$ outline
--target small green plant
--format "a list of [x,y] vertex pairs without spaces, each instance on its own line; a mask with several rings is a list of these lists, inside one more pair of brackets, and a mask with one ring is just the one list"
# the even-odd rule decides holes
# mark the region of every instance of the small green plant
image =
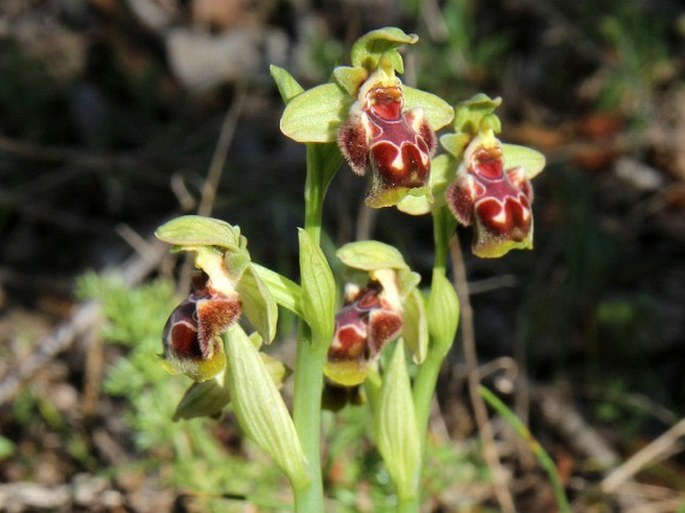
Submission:
[[[459,301],[447,274],[448,244],[458,223],[473,227],[473,253],[486,258],[500,257],[512,249],[532,249],[532,178],[544,168],[544,156],[527,148],[501,143],[497,136],[502,127],[494,112],[501,101],[481,94],[452,108],[439,97],[404,85],[398,76],[405,69],[399,48],[418,42],[418,37],[391,27],[370,32],[358,40],[351,49],[351,66],[335,67],[329,82],[305,91],[287,71],[273,66],[271,72],[286,106],[281,119],[281,132],[306,146],[307,172],[304,187],[304,226],[299,231],[299,283],[251,261],[246,238],[237,227],[219,219],[186,215],[162,225],[157,232],[158,238],[172,245],[175,251],[193,252],[198,272],[189,295],[173,310],[164,329],[163,366],[172,373],[184,373],[194,381],[175,411],[175,417],[215,416],[229,405],[245,434],[269,455],[288,480],[293,491],[295,510],[300,513],[325,512],[321,459],[321,411],[325,387],[336,389],[353,402],[365,397],[376,445],[394,489],[393,506],[397,512],[418,512],[429,412],[440,368],[455,339],[459,316]],[[410,215],[432,215],[434,225],[435,259],[429,287],[420,287],[420,278],[397,249],[379,241],[355,241],[339,248],[336,255],[347,271],[345,287],[337,282],[320,245],[323,226],[323,205],[327,189],[344,158],[356,174],[369,177],[366,204],[373,208],[394,207]],[[299,318],[292,415],[277,387],[287,375],[282,365],[262,350],[276,338],[279,305]],[[451,125],[453,129],[439,138],[445,153],[437,156],[437,131]]]

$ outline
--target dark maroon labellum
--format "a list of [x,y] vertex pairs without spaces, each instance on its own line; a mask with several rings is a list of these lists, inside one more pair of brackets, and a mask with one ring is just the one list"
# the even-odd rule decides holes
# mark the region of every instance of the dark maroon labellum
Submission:
[[241,311],[240,302],[237,296],[229,297],[213,290],[208,284],[207,276],[203,274],[193,282],[193,291],[174,309],[166,323],[163,336],[164,348],[164,356],[168,358],[197,360],[210,358],[214,353],[218,335],[227,329],[229,325],[239,317]]
[[365,361],[371,360],[377,356],[385,345],[400,334],[403,326],[402,314],[390,308],[380,296],[382,291],[379,285],[372,283],[358,293],[355,298],[336,315],[336,329],[334,338],[328,353],[329,362],[354,360]]
[[348,121],[341,126],[338,133],[338,142],[341,150],[356,173],[363,175],[369,168],[373,174],[371,188],[368,199],[371,206],[385,206],[396,203],[399,199],[392,194],[393,189],[407,189],[421,187],[427,184],[430,170],[430,160],[435,150],[436,141],[434,133],[426,121],[421,108],[403,112],[403,95],[401,87],[378,87],[368,91],[364,99],[353,106]]
[[481,146],[467,157],[465,173],[458,174],[456,180],[448,189],[446,195],[448,205],[459,222],[466,226],[475,224],[474,251],[479,256],[499,256],[516,244],[520,247],[531,246],[532,224],[532,215],[531,206],[533,194],[530,182],[526,177],[523,168],[504,169],[504,161],[502,151],[499,145],[489,147]]

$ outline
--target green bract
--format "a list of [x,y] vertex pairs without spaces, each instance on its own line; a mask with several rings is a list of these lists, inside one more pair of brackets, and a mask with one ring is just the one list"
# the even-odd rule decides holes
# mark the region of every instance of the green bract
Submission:
[[391,361],[384,375],[374,419],[374,431],[377,445],[395,485],[396,490],[401,499],[412,497],[415,492],[421,458],[421,448],[410,382],[402,344],[397,344]]
[[316,339],[329,342],[333,338],[334,328],[335,298],[335,281],[329,265],[320,247],[314,244],[306,231],[299,229],[300,257],[300,268],[302,287],[302,308],[305,320],[316,335]]
[[428,326],[432,339],[433,347],[443,358],[451,347],[455,337],[459,320],[460,308],[459,300],[452,284],[442,273],[434,271],[432,276],[431,289],[428,301]]
[[242,427],[248,436],[271,456],[279,467],[283,470],[295,487],[300,487],[306,484],[309,478],[307,474],[307,463],[291,418],[280,394],[262,357],[244,331],[238,325],[234,325],[227,331],[227,353],[228,359],[227,380],[234,411]]

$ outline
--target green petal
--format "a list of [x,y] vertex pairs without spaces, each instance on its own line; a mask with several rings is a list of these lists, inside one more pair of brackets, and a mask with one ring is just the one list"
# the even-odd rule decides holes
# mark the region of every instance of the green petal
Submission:
[[353,100],[339,85],[331,83],[327,83],[310,89],[295,97],[288,103],[281,118],[280,127],[284,135],[298,142],[304,142],[323,143],[336,141],[338,126],[347,119],[349,108]]
[[368,240],[349,243],[339,248],[336,254],[341,261],[349,267],[366,271],[370,271],[382,269],[409,269],[401,253],[394,247],[384,243],[372,240]]
[[239,227],[234,227],[224,221],[208,217],[193,215],[179,217],[168,222],[157,229],[155,236],[164,242],[178,246],[217,246],[238,252],[241,247],[241,239]]
[[444,149],[457,159],[461,159],[465,149],[468,145],[472,137],[473,136],[467,133],[459,132],[461,133],[451,133],[445,134],[440,137],[440,142]]
[[493,114],[495,109],[501,104],[502,99],[498,97],[493,99],[482,93],[478,93],[468,100],[460,103],[456,108],[454,123],[455,132],[460,132],[473,135],[490,127],[494,132],[499,132],[501,128],[498,118]]
[[441,98],[433,94],[404,85],[403,84],[404,102],[405,109],[419,108],[423,109],[430,127],[436,131],[449,124],[452,120],[454,116],[454,111],[452,107]]
[[276,84],[280,94],[283,100],[286,105],[295,97],[305,91],[289,72],[284,69],[274,65],[270,65],[270,73]]
[[545,156],[540,152],[524,146],[509,144],[502,144],[502,148],[504,156],[505,168],[510,169],[516,167],[523,167],[527,178],[531,179],[538,175],[544,169],[546,162]]
[[414,34],[407,34],[399,28],[393,27],[385,27],[367,33],[356,41],[351,50],[351,61],[353,66],[358,67],[364,67],[368,69],[375,69],[378,65],[380,60],[384,54],[396,54],[396,56],[391,57],[393,66],[398,73],[403,73],[403,66],[401,58],[397,52],[391,52],[404,44],[415,44],[418,40],[418,36]]
[[354,97],[356,97],[360,86],[368,77],[369,73],[365,68],[359,67],[355,67],[339,66],[334,69],[333,74],[334,80],[349,94]]

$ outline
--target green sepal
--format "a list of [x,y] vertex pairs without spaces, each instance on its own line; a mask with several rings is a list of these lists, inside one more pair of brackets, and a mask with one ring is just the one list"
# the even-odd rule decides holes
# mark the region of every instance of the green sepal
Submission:
[[262,357],[240,326],[232,325],[227,332],[227,350],[228,356],[227,383],[232,400],[233,410],[246,435],[272,457],[275,462],[285,473],[294,487],[299,488],[306,485],[309,480],[307,469],[307,462],[291,417]]
[[414,363],[421,364],[425,359],[429,341],[429,336],[427,316],[423,297],[421,293],[418,289],[414,288],[406,297],[403,302],[403,319],[404,323],[402,337],[413,358]]
[[334,332],[336,287],[332,271],[320,247],[313,242],[306,230],[300,229],[298,233],[300,254],[300,269],[302,292],[302,308],[305,320],[315,335],[314,339],[328,342],[332,340]]
[[397,49],[406,44],[415,44],[418,40],[418,36],[414,34],[407,34],[399,28],[393,27],[385,27],[367,33],[356,41],[352,47],[351,52],[351,62],[354,67],[363,67],[369,70],[373,70],[378,67],[382,58],[399,73],[404,73],[403,61]]
[[503,153],[505,169],[511,169],[517,167],[523,167],[525,171],[526,177],[530,180],[539,174],[544,168],[546,164],[545,156],[540,152],[524,146],[509,144],[501,144]]
[[252,266],[248,266],[245,270],[241,279],[238,283],[236,289],[240,296],[242,305],[242,310],[251,324],[267,344],[271,343],[275,337],[277,328],[278,316],[278,307],[276,301],[267,286],[256,272]]
[[457,133],[463,133],[473,135],[491,128],[496,133],[501,132],[501,124],[498,117],[494,115],[494,110],[501,104],[502,99],[499,97],[493,99],[483,93],[478,93],[469,99],[457,105],[455,112],[454,123],[454,131]]
[[348,267],[365,271],[371,271],[381,269],[409,269],[401,253],[397,249],[390,245],[374,240],[367,240],[348,243],[339,248],[336,253],[337,257]]
[[277,303],[290,311],[300,317],[303,316],[301,305],[301,289],[299,285],[278,273],[260,265],[252,263],[252,269],[261,279],[266,284]]
[[286,106],[282,115],[280,123],[280,128],[283,134],[297,142],[308,143],[322,143],[336,141],[338,127],[347,119],[349,108],[354,99],[350,96],[339,85],[332,83],[326,83],[308,90],[292,98]]
[[403,85],[404,109],[422,108],[429,125],[435,132],[447,125],[453,120],[454,114],[453,108],[441,98],[431,93]]
[[286,105],[295,97],[305,91],[301,86],[289,72],[284,69],[274,65],[270,65],[270,73],[277,87],[283,101]]
[[206,381],[193,383],[187,390],[177,406],[172,418],[175,422],[184,419],[190,419],[198,417],[214,417],[221,414],[222,410],[230,401],[230,394],[228,389],[225,385],[225,373],[222,372],[212,379]]
[[155,236],[164,242],[181,247],[214,246],[238,252],[241,246],[241,237],[239,227],[234,227],[225,221],[208,217],[193,215],[186,215],[171,220],[159,227],[155,232]]
[[356,98],[361,85],[369,76],[369,71],[362,67],[337,66],[333,72],[333,79],[350,95]]
[[395,347],[394,354],[384,375],[374,419],[374,427],[376,444],[395,485],[398,496],[402,499],[412,498],[416,490],[421,460],[421,443],[416,418],[410,380],[405,360],[403,344],[399,343]]
[[449,156],[442,154],[432,159],[431,164],[431,168],[430,181],[429,185],[431,194],[427,194],[422,196],[407,196],[397,204],[397,208],[402,212],[411,215],[424,215],[441,206],[445,203],[444,193],[448,186],[454,179],[456,164]]
[[428,301],[427,310],[428,326],[431,339],[432,348],[436,350],[441,357],[446,356],[454,341],[459,321],[460,307],[458,297],[452,284],[441,272],[433,270],[431,289]]

